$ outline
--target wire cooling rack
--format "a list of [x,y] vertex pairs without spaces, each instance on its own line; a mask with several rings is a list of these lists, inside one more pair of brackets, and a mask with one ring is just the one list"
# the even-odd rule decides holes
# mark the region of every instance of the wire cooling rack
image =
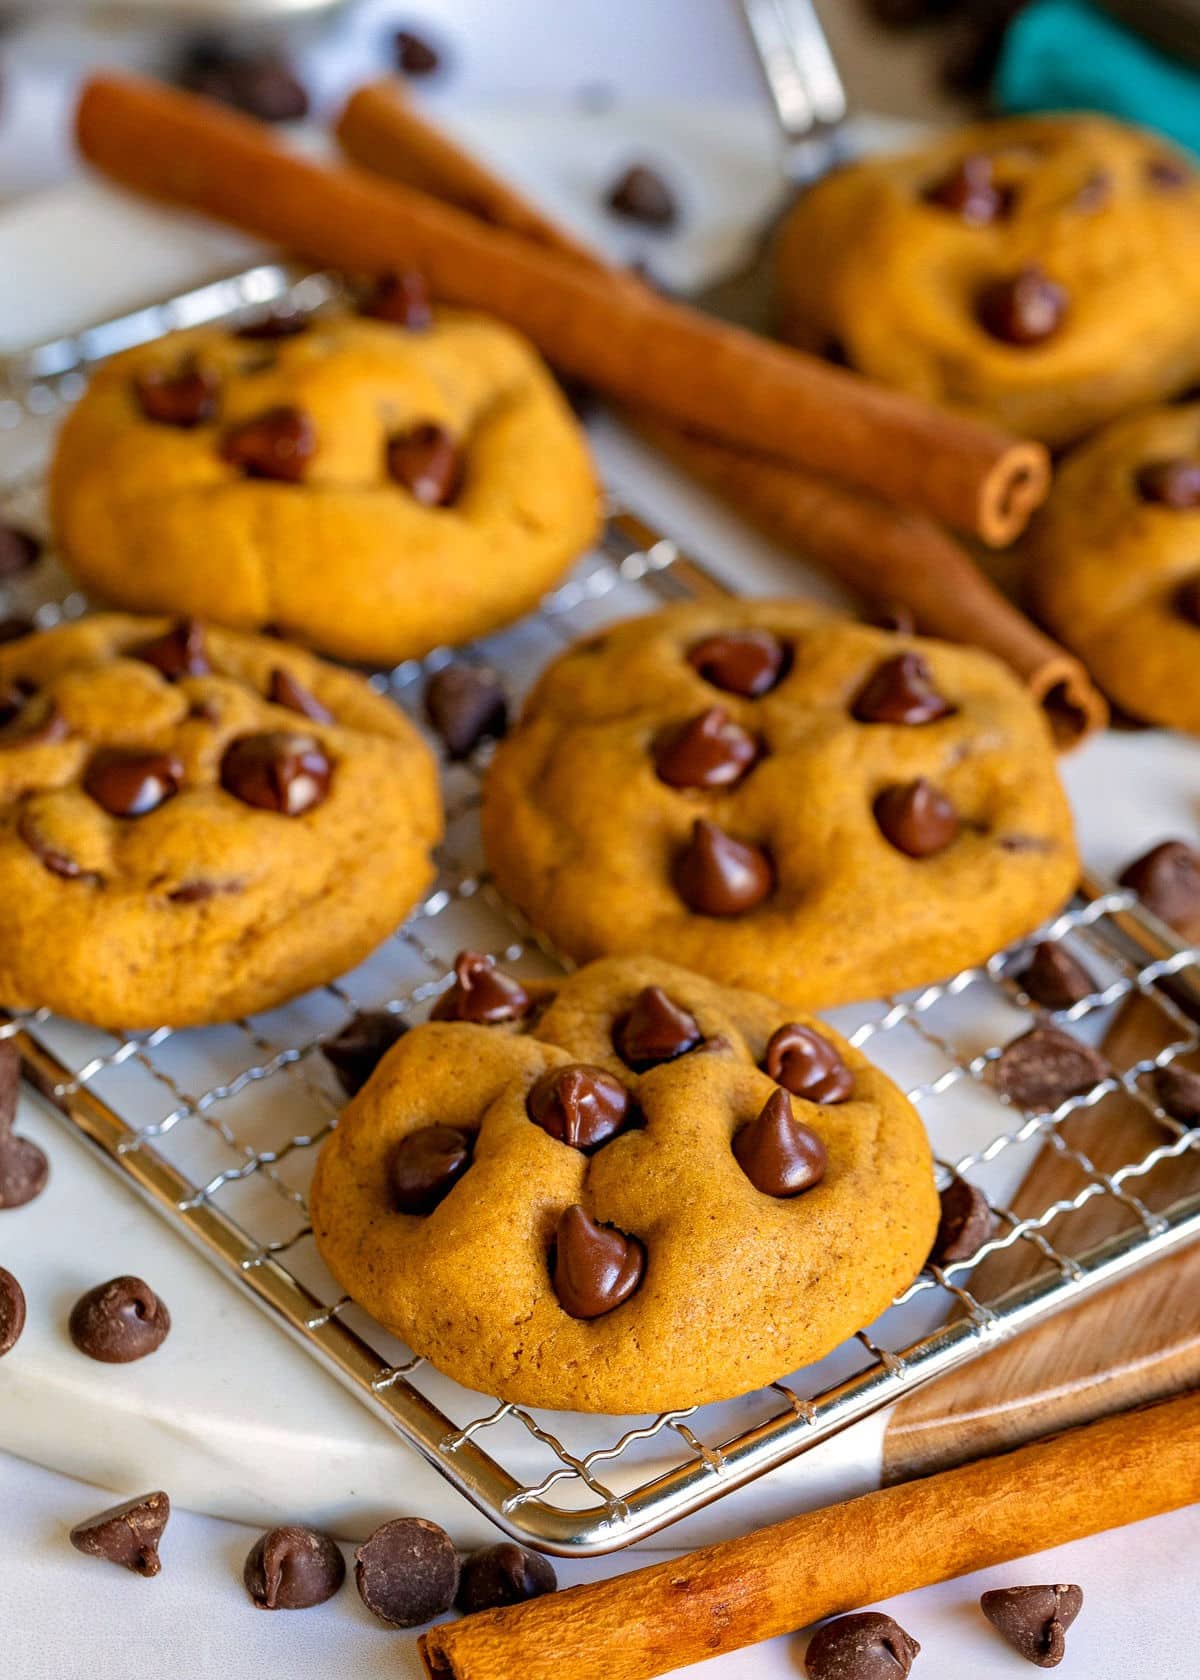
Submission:
[[[114,1037],[38,1013],[10,1018],[0,1030],[17,1038],[28,1078],[120,1174],[369,1407],[505,1531],[558,1554],[603,1553],[639,1540],[787,1461],[847,1426],[1200,1234],[1200,1193],[1162,1203],[1162,1174],[1194,1151],[1200,1183],[1200,1132],[1168,1117],[1153,1097],[1154,1069],[1200,1050],[1200,976],[1195,958],[1125,890],[1092,880],[1041,937],[1061,942],[1087,965],[1096,990],[1053,1019],[1094,1043],[1140,998],[1160,1027],[1153,1050],[1048,1113],[1023,1112],[998,1096],[992,1070],[1002,1046],[1027,1028],[1035,1008],[1019,982],[1032,940],[936,986],[830,1015],[833,1022],[898,1080],[921,1109],[944,1180],[957,1171],[984,1189],[996,1213],[994,1233],[970,1260],[924,1270],[890,1311],[818,1365],[734,1402],[623,1420],[547,1413],[490,1400],[456,1386],[388,1335],[338,1290],[315,1254],[304,1201],[318,1145],[335,1123],[341,1095],[319,1048],[360,1007],[385,1007],[415,1023],[450,982],[453,955],[463,945],[489,950],[520,974],[555,973],[556,959],[490,885],[480,854],[477,813],[486,749],[467,764],[443,766],[448,829],[437,886],[396,935],[354,973],[269,1014],[211,1029]],[[17,467],[0,478],[0,513],[43,529],[42,474],[55,416],[81,392],[89,365],[115,350],[175,328],[282,301],[319,308],[337,294],[337,282],[268,265],[0,363],[0,459]],[[528,620],[459,654],[497,667],[516,699],[548,658],[584,631],[673,597],[726,592],[713,578],[628,514],[614,508],[601,544]],[[1078,1142],[1071,1117],[1112,1101],[1138,1106],[1146,1139],[1133,1158],[1101,1167]],[[5,585],[0,610],[47,625],[87,610],[49,553],[34,571]],[[1051,1147],[1069,1168],[1070,1191],[1030,1216],[1007,1205],[1039,1151]],[[1034,1260],[1023,1282],[994,1299],[970,1286],[979,1262],[1019,1247]],[[450,656],[443,652],[371,677],[417,718],[425,675]],[[1108,1237],[1076,1253],[1071,1224],[1098,1197],[1109,1203]]]

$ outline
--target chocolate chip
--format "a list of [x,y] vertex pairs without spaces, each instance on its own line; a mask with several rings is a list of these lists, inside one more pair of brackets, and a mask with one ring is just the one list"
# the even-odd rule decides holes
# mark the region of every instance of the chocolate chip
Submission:
[[311,419],[303,410],[291,405],[276,406],[233,426],[225,432],[220,445],[221,459],[245,473],[247,477],[295,484],[303,480],[317,447],[316,429]]
[[894,785],[883,790],[874,801],[874,815],[883,837],[896,849],[915,859],[919,859],[934,855],[948,847],[958,836],[960,824],[957,812],[944,794],[926,779],[920,778],[910,783]]
[[10,1352],[21,1336],[26,1320],[26,1303],[24,1293],[17,1279],[4,1268],[0,1266],[0,1358]]
[[170,1315],[165,1304],[142,1279],[131,1276],[121,1276],[93,1288],[80,1297],[72,1309],[69,1320],[70,1337],[79,1351],[99,1362],[120,1364],[133,1362],[154,1352],[162,1345],[171,1327]]
[[853,703],[852,714],[858,722],[912,725],[926,724],[952,714],[955,709],[937,690],[926,661],[918,654],[906,651],[881,663],[863,685]]
[[331,725],[334,721],[333,714],[293,676],[285,668],[277,667],[271,673],[268,690],[268,698],[270,702],[295,712],[315,722]]
[[629,1093],[620,1082],[601,1068],[586,1063],[573,1063],[547,1070],[533,1085],[528,1095],[526,1106],[530,1118],[553,1138],[582,1151],[594,1150],[622,1131],[628,1124],[632,1105]]
[[646,165],[635,162],[619,177],[608,191],[605,202],[614,214],[642,225],[663,229],[673,226],[678,219],[678,206],[671,188],[658,172]]
[[557,1591],[557,1574],[548,1559],[512,1542],[501,1542],[481,1548],[467,1556],[462,1564],[460,1583],[456,1601],[457,1608],[467,1614],[519,1603]]
[[1033,1001],[1050,1010],[1064,1010],[1092,994],[1096,989],[1092,976],[1072,954],[1056,941],[1042,941],[1035,947],[1030,961],[1018,977],[1022,988]]
[[400,1212],[416,1215],[428,1214],[446,1197],[471,1164],[474,1142],[471,1134],[457,1128],[436,1124],[413,1132],[398,1143],[390,1154],[389,1179],[393,1206]]
[[427,716],[443,742],[450,757],[455,760],[466,758],[484,738],[500,738],[506,733],[508,721],[507,698],[498,676],[489,668],[455,662],[443,666],[431,676],[426,686],[424,699]]
[[25,529],[0,520],[0,579],[8,579],[29,569],[39,560],[42,550],[42,543],[34,534]]
[[977,306],[978,319],[985,331],[995,339],[1015,347],[1029,347],[1046,342],[1060,329],[1068,311],[1068,297],[1064,288],[1049,278],[1039,265],[1030,264],[1013,276],[990,283],[980,293]]
[[712,635],[695,644],[688,652],[688,661],[705,680],[719,689],[748,698],[758,698],[774,687],[783,675],[786,661],[785,648],[776,636],[765,630],[749,629]]
[[312,324],[312,317],[308,312],[284,305],[254,317],[238,326],[235,331],[235,338],[252,342],[275,342],[302,335],[308,331]]
[[381,1620],[394,1627],[409,1628],[427,1623],[453,1606],[458,1586],[460,1560],[447,1532],[434,1523],[414,1518],[398,1518],[382,1524],[355,1552],[357,1587],[365,1607]]
[[1099,1052],[1058,1028],[1045,1024],[1039,1024],[1009,1043],[995,1063],[996,1084],[1001,1094],[1030,1112],[1044,1112],[1054,1110],[1070,1097],[1089,1091],[1110,1074],[1109,1064]]
[[1166,191],[1175,191],[1187,187],[1196,178],[1193,171],[1182,159],[1163,154],[1148,160],[1144,168],[1145,179],[1155,188]]
[[1160,1105],[1171,1118],[1190,1128],[1200,1123],[1200,1074],[1172,1063],[1155,1068],[1153,1079],[1155,1094]]
[[882,629],[895,633],[907,635],[915,634],[917,627],[916,616],[910,607],[902,601],[893,600],[879,603],[863,615],[864,621]]
[[408,1027],[397,1014],[384,1010],[358,1012],[332,1037],[321,1044],[322,1053],[333,1067],[344,1090],[352,1097],[364,1086],[385,1054],[407,1033]]
[[577,1203],[567,1208],[558,1221],[552,1265],[553,1288],[562,1307],[571,1317],[590,1320],[608,1313],[629,1298],[640,1285],[645,1269],[645,1249],[637,1239],[593,1220]]
[[778,1198],[792,1197],[816,1185],[825,1175],[828,1155],[821,1140],[812,1130],[795,1119],[787,1092],[781,1089],[773,1092],[756,1118],[740,1128],[733,1137],[732,1147],[734,1155],[750,1182],[762,1193]]
[[860,1612],[843,1616],[824,1624],[810,1640],[805,1659],[809,1680],[904,1680],[922,1647],[888,1615],[878,1612]]
[[490,1025],[520,1019],[533,1007],[530,995],[518,981],[496,967],[494,959],[488,954],[464,950],[456,956],[454,966],[455,979],[453,984],[438,1000],[430,1014],[434,1020],[456,1021]]
[[[25,747],[49,744],[65,739],[70,734],[70,726],[51,697],[28,694],[20,709],[0,731],[0,747]],[[3,697],[4,705],[11,706],[19,697],[19,691],[10,691]]]
[[23,638],[34,632],[37,627],[34,621],[30,618],[18,615],[14,615],[0,620],[0,646]]
[[925,202],[953,213],[970,226],[987,226],[1005,217],[1012,210],[1013,190],[996,184],[993,160],[985,154],[972,154],[964,158],[945,175],[929,187],[924,194]]
[[359,305],[360,313],[365,316],[401,326],[411,331],[424,331],[432,325],[433,315],[428,288],[422,274],[413,269],[400,273],[390,272],[381,276]]
[[114,749],[98,753],[89,763],[83,779],[84,789],[91,798],[111,815],[124,818],[140,817],[153,812],[175,795],[180,789],[183,772],[181,762],[167,754],[128,752]]
[[243,1580],[251,1600],[257,1607],[269,1610],[303,1609],[324,1603],[340,1589],[345,1577],[345,1563],[341,1550],[331,1538],[315,1529],[290,1525],[272,1529],[257,1540],[244,1561]]
[[983,1193],[966,1179],[956,1175],[940,1193],[940,1220],[930,1256],[931,1263],[943,1266],[971,1258],[990,1235],[994,1224],[992,1211]]
[[147,1579],[159,1575],[161,1568],[158,1547],[170,1515],[170,1500],[165,1492],[155,1491],[115,1506],[77,1524],[70,1531],[70,1542],[77,1551],[117,1564]]
[[297,121],[309,114],[309,96],[290,63],[280,54],[269,51],[236,51],[221,41],[205,41],[193,45],[176,76],[180,84],[190,91],[230,107],[266,123]]
[[154,423],[181,429],[193,429],[213,419],[218,407],[219,384],[215,375],[191,361],[175,372],[151,369],[138,374],[134,381],[134,394],[144,416]]
[[1076,192],[1072,201],[1074,209],[1086,212],[1093,212],[1105,207],[1111,200],[1114,184],[1111,174],[1103,169],[1096,169],[1088,176]]
[[634,1071],[643,1072],[656,1065],[673,1060],[698,1046],[703,1037],[694,1017],[672,1001],[660,987],[652,986],[643,989],[636,997],[630,1009],[614,1026],[613,1041],[618,1054]]
[[848,1100],[853,1093],[854,1081],[851,1071],[835,1047],[817,1031],[793,1021],[778,1028],[768,1041],[763,1062],[764,1071],[777,1083],[793,1094],[815,1103],[836,1104]]
[[126,649],[128,657],[152,665],[169,681],[174,682],[186,676],[199,676],[210,674],[212,669],[207,653],[203,625],[194,619],[185,617],[161,636]]
[[44,1152],[32,1141],[13,1133],[12,1128],[16,1117],[20,1084],[21,1066],[19,1052],[10,1038],[0,1039],[0,1211],[26,1205],[44,1189],[49,1173],[48,1163]]
[[461,460],[455,440],[446,428],[434,422],[426,422],[391,436],[387,441],[386,462],[388,472],[392,479],[408,491],[421,506],[436,508],[447,506],[455,499],[461,484]]
[[186,881],[169,890],[166,895],[170,902],[178,904],[188,905],[206,902],[221,894],[240,891],[242,883],[236,879],[225,882],[217,882],[200,879]]
[[274,731],[239,737],[227,747],[220,764],[220,784],[237,799],[253,807],[295,818],[321,804],[329,794],[333,769],[329,759],[314,739]]
[[1160,843],[1127,866],[1119,877],[1119,883],[1135,892],[1148,910],[1185,938],[1191,938],[1194,930],[1200,928],[1200,853],[1181,841],[1173,840]]
[[0,728],[5,728],[22,714],[36,690],[26,679],[18,678],[0,685]]
[[38,827],[29,809],[21,809],[17,824],[17,836],[26,845],[44,868],[61,879],[85,881],[97,881],[101,878],[93,872],[85,871],[78,861],[47,840]]
[[1196,574],[1184,582],[1176,591],[1174,597],[1174,609],[1186,620],[1193,625],[1200,627],[1200,574]]
[[1019,1655],[1034,1665],[1045,1668],[1057,1667],[1065,1653],[1065,1634],[1078,1615],[1083,1603],[1082,1589],[1076,1585],[1057,1584],[999,1589],[986,1592],[981,1596],[980,1606],[985,1616]]
[[436,73],[441,66],[441,54],[426,40],[409,29],[398,29],[394,37],[394,51],[396,66],[405,75],[419,77]]
[[1176,511],[1192,510],[1200,507],[1200,458],[1179,457],[1152,461],[1143,465],[1136,474],[1136,483],[1139,495],[1143,501],[1161,505]]
[[767,853],[757,846],[737,840],[706,819],[696,819],[689,842],[676,861],[674,875],[676,890],[689,908],[701,914],[724,917],[742,914],[757,907],[770,893],[774,884],[773,866]]
[[659,735],[654,745],[655,771],[661,780],[676,788],[720,788],[732,786],[741,779],[758,757],[758,746],[755,738],[734,721],[723,707],[713,707]]

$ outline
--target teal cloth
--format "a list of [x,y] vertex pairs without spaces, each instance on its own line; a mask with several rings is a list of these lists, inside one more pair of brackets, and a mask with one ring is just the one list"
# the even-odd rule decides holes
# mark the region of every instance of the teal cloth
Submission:
[[1200,73],[1163,54],[1083,0],[1036,0],[1018,15],[1007,34],[993,89],[999,108],[1011,112],[1080,109],[1105,112],[1159,131],[1195,152],[1200,152]]

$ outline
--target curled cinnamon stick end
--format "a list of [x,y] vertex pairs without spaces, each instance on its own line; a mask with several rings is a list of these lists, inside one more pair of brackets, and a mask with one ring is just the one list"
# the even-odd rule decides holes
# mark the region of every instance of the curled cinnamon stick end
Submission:
[[996,462],[992,470],[982,481],[977,524],[978,536],[991,548],[1007,547],[1023,533],[1032,515],[1045,499],[1051,483],[1051,463],[1046,447],[1031,441],[1015,442]]

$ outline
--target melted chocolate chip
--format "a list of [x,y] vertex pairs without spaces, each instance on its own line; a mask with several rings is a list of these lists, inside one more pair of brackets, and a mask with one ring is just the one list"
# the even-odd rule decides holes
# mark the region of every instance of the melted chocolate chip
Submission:
[[602,1316],[623,1303],[636,1291],[643,1277],[646,1260],[644,1247],[637,1239],[593,1220],[577,1203],[567,1208],[558,1221],[552,1269],[553,1287],[561,1306],[572,1317],[586,1320]]
[[45,1153],[33,1142],[12,1132],[17,1112],[21,1067],[19,1053],[10,1039],[0,1039],[0,1211],[24,1206],[42,1192],[48,1179],[49,1168]]
[[389,1626],[407,1628],[423,1625],[448,1610],[455,1600],[459,1577],[459,1559],[451,1539],[437,1524],[414,1518],[399,1518],[382,1524],[356,1551],[356,1585],[365,1607]]
[[771,1095],[757,1117],[736,1132],[732,1144],[733,1154],[750,1182],[762,1193],[778,1198],[792,1197],[815,1186],[825,1175],[828,1155],[821,1140],[812,1130],[795,1119],[787,1091],[780,1089]]
[[329,794],[334,769],[324,751],[312,738],[279,732],[266,732],[238,738],[228,746],[220,763],[220,781],[225,790],[245,804],[294,818],[322,804]]
[[400,273],[389,272],[380,278],[360,304],[360,311],[363,315],[403,327],[411,331],[424,331],[430,327],[433,317],[428,288],[423,276],[417,271],[410,270]]
[[653,986],[643,989],[636,997],[630,1009],[616,1024],[613,1035],[614,1046],[624,1062],[638,1073],[674,1059],[696,1048],[703,1041],[699,1025],[692,1015],[673,1002],[661,988]]
[[1029,963],[1018,977],[1022,988],[1033,1001],[1050,1010],[1064,1010],[1092,994],[1096,987],[1091,975],[1073,955],[1056,941],[1043,941],[1035,947]]
[[441,55],[427,40],[408,29],[398,29],[394,38],[394,55],[397,68],[405,75],[419,77],[436,73],[441,65]]
[[607,193],[605,204],[616,215],[644,226],[665,229],[674,225],[678,217],[678,206],[673,192],[661,174],[644,164],[634,163],[617,179]]
[[61,879],[98,881],[100,877],[92,872],[85,871],[76,860],[45,839],[29,811],[25,809],[20,814],[17,825],[17,835],[34,855],[42,866]]
[[332,724],[334,720],[333,714],[285,668],[277,667],[271,673],[267,697],[271,703],[281,706],[320,724]]
[[1200,508],[1200,458],[1179,457],[1152,461],[1143,465],[1136,474],[1136,486],[1142,500],[1164,506],[1175,511],[1186,511]]
[[1034,1665],[1045,1668],[1058,1666],[1065,1653],[1065,1633],[1077,1618],[1083,1603],[1082,1590],[1077,1585],[1058,1584],[996,1589],[981,1595],[980,1606],[986,1618],[1021,1656]]
[[953,714],[954,708],[937,690],[927,663],[918,653],[906,652],[883,661],[862,686],[852,706],[852,715],[858,722],[911,725],[925,724]]
[[251,1601],[258,1607],[269,1610],[303,1609],[324,1603],[340,1589],[345,1577],[345,1562],[340,1549],[330,1537],[314,1529],[290,1525],[272,1529],[257,1540],[244,1561],[243,1580]]
[[0,520],[0,579],[7,579],[20,574],[35,565],[42,552],[42,543],[32,532],[4,521]]
[[851,1071],[834,1045],[812,1028],[794,1022],[783,1025],[773,1033],[767,1045],[763,1064],[764,1070],[778,1085],[810,1102],[829,1105],[847,1101],[853,1093],[854,1081]]
[[1119,877],[1119,883],[1135,892],[1149,911],[1174,930],[1190,940],[1200,928],[1200,853],[1183,842],[1171,840],[1160,843],[1127,866]]
[[443,742],[451,759],[460,760],[466,757],[486,738],[500,738],[506,733],[508,722],[508,703],[500,678],[489,668],[454,662],[442,667],[431,676],[426,686],[424,699],[427,717]]
[[688,844],[676,860],[674,874],[676,890],[689,908],[701,914],[724,917],[746,913],[761,904],[770,893],[774,884],[774,869],[768,854],[757,846],[735,839],[706,819],[696,819]]
[[26,1302],[24,1293],[18,1281],[9,1271],[0,1266],[0,1358],[9,1353],[20,1338],[26,1321]]
[[69,1537],[73,1547],[84,1554],[117,1564],[145,1578],[157,1576],[161,1569],[158,1547],[170,1515],[170,1500],[164,1491],[155,1491],[115,1506],[79,1523],[71,1529]]
[[144,417],[155,423],[181,429],[193,429],[213,419],[218,409],[219,383],[215,375],[191,361],[175,372],[151,369],[138,374],[134,381],[134,394]]
[[953,213],[970,226],[987,226],[1005,217],[1012,208],[1013,194],[1010,188],[1000,186],[995,182],[993,160],[985,154],[974,154],[966,156],[945,175],[929,187],[924,194],[925,202]]
[[992,1211],[983,1193],[969,1181],[956,1175],[940,1193],[940,1220],[930,1256],[931,1262],[943,1266],[965,1260],[974,1255],[991,1234],[994,1221]]
[[1175,593],[1173,603],[1176,611],[1190,624],[1200,627],[1200,572],[1184,582]]
[[455,982],[438,1000],[430,1014],[434,1020],[457,1021],[491,1025],[520,1019],[532,1009],[531,996],[518,981],[497,968],[493,957],[488,954],[464,950],[457,955],[454,965]]
[[[70,734],[70,726],[51,697],[29,694],[13,717],[0,731],[0,747],[25,747],[47,745],[64,739]],[[15,688],[3,697],[6,704],[10,705],[20,698],[20,690]]]
[[1200,1123],[1200,1073],[1171,1063],[1156,1068],[1153,1078],[1154,1090],[1159,1103],[1169,1117],[1190,1128]]
[[195,619],[187,618],[181,620],[163,635],[126,649],[128,657],[153,666],[169,681],[174,682],[184,677],[210,674],[212,669],[207,653],[203,626]]
[[996,1087],[1002,1094],[1029,1112],[1045,1112],[1055,1110],[1070,1097],[1089,1091],[1110,1074],[1109,1063],[1099,1052],[1058,1028],[1044,1024],[1039,1024],[1009,1043],[995,1062]]
[[455,440],[446,428],[434,422],[426,422],[401,433],[394,434],[388,439],[386,453],[387,470],[392,479],[408,491],[421,506],[436,508],[447,506],[455,499],[461,484],[462,463]]
[[333,1037],[322,1043],[322,1053],[333,1067],[340,1083],[347,1094],[353,1096],[364,1086],[383,1057],[409,1030],[397,1014],[384,1010],[358,1012]]
[[753,736],[732,720],[724,708],[714,707],[661,734],[654,745],[655,771],[661,780],[676,788],[729,788],[742,778],[758,757],[758,746]]
[[765,630],[749,629],[712,635],[695,644],[688,652],[688,661],[705,680],[719,689],[748,698],[758,698],[773,688],[783,675],[786,661],[785,648],[776,636]]
[[985,287],[978,297],[977,314],[980,324],[990,336],[1011,346],[1024,348],[1045,343],[1059,331],[1068,312],[1068,295],[1063,287],[1048,277],[1039,265],[1030,264],[1011,277],[994,281]]
[[929,857],[945,849],[957,838],[960,828],[959,818],[953,806],[944,794],[926,779],[921,778],[912,783],[894,785],[883,790],[876,799],[873,808],[876,821],[885,839],[898,850],[915,859]]
[[74,1345],[88,1357],[104,1363],[130,1363],[151,1354],[161,1346],[171,1327],[170,1315],[165,1304],[143,1280],[130,1276],[120,1276],[91,1289],[76,1302],[69,1317],[69,1332]]
[[166,754],[129,752],[114,749],[99,753],[89,763],[83,779],[84,789],[91,798],[111,815],[124,818],[140,817],[153,812],[179,792],[184,771],[178,760]]
[[456,1608],[467,1614],[519,1603],[556,1591],[558,1583],[556,1573],[548,1559],[512,1542],[501,1542],[481,1548],[463,1559]]
[[303,480],[317,447],[316,429],[311,419],[303,410],[291,405],[278,405],[233,426],[225,432],[220,445],[221,458],[251,478],[296,484]]
[[446,1197],[471,1164],[474,1142],[471,1134],[457,1128],[436,1124],[408,1134],[392,1151],[389,1162],[389,1181],[393,1206],[400,1212],[415,1215],[429,1214]]
[[1165,191],[1176,191],[1187,187],[1195,178],[1194,172],[1183,159],[1163,154],[1147,161],[1144,170],[1145,177],[1149,184],[1157,189]]
[[810,1640],[805,1659],[809,1680],[904,1680],[922,1647],[888,1615],[878,1612],[860,1612],[843,1616],[824,1624]]
[[238,339],[254,342],[275,342],[292,338],[306,333],[313,323],[309,313],[289,307],[281,307],[255,317],[241,324],[236,330],[235,335]]
[[629,1093],[619,1081],[599,1067],[583,1063],[573,1063],[547,1070],[533,1085],[528,1095],[526,1106],[529,1117],[553,1138],[582,1151],[595,1150],[625,1129],[629,1122],[632,1106]]

